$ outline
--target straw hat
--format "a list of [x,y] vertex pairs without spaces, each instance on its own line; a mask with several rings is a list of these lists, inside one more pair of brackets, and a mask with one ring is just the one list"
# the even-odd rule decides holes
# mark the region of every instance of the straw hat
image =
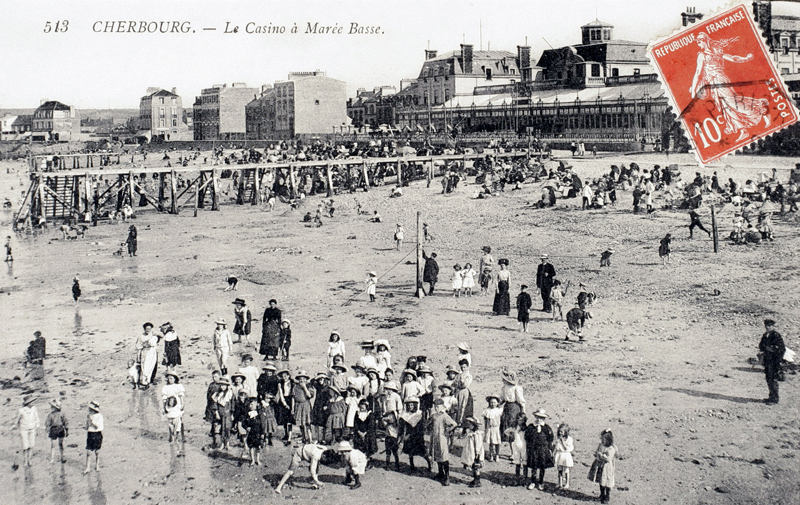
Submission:
[[512,371],[503,371],[502,374],[502,380],[507,383],[511,385],[516,385],[517,381],[516,380],[516,373]]
[[404,400],[404,403],[420,403],[420,399],[415,396],[410,396]]
[[452,365],[448,365],[445,370],[445,373],[446,375],[451,373],[456,374],[460,374],[461,372],[453,367]]
[[61,405],[62,407],[61,401],[57,398],[55,398],[50,401],[50,405],[54,408],[58,410],[61,410]]
[[403,374],[409,374],[413,376],[415,378],[417,377],[417,373],[415,370],[411,369],[405,369],[403,372]]
[[236,298],[232,304],[239,305],[246,305],[245,300],[244,300],[240,298]]
[[377,277],[377,273],[374,271],[370,271],[369,270],[368,275],[372,277]]
[[398,387],[397,383],[394,381],[388,381],[383,386],[385,390],[391,390],[396,392],[399,390]]
[[375,345],[374,341],[370,340],[368,341],[363,341],[360,343],[360,347],[363,349],[370,349],[375,347]]
[[231,383],[231,382],[228,378],[223,376],[217,382],[218,384],[225,385],[230,385]]
[[419,365],[417,369],[417,374],[428,373],[428,374],[432,374],[433,373],[430,367],[423,363],[424,364]]
[[305,377],[306,379],[310,379],[310,378],[308,374],[305,370],[300,370],[295,377],[297,379],[302,378],[300,377]]
[[383,345],[384,346],[388,349],[386,350],[391,350],[391,346],[388,340],[386,339],[379,339],[374,341],[375,348],[376,347]]
[[322,372],[319,372],[315,375],[314,380],[326,379],[330,379],[329,378],[326,373]]
[[463,423],[471,423],[477,429],[480,425],[476,419],[473,417],[471,416],[464,419]]
[[100,412],[100,407],[98,403],[94,401],[93,401],[88,404],[88,408],[96,412]]
[[277,368],[276,367],[273,363],[268,362],[263,365],[262,370],[267,370],[275,372],[277,372]]
[[291,321],[287,319],[284,319],[281,324],[283,326],[291,326]]
[[36,401],[38,399],[33,395],[26,395],[23,400],[23,406],[26,406]]
[[283,369],[278,372],[278,375],[286,373],[291,379],[291,371],[287,369]]
[[179,380],[179,376],[174,371],[170,370],[169,370],[165,372],[165,377],[170,376],[176,377],[174,378],[177,380]]
[[550,257],[546,254],[542,254],[540,257],[540,259],[547,259]]
[[340,452],[348,451],[352,451],[353,447],[349,441],[343,440],[345,441],[342,441],[337,445],[336,450]]
[[230,376],[231,382],[236,377],[241,377],[243,381],[246,380],[246,376],[238,371]]
[[223,325],[227,325],[227,323],[224,318],[220,318],[214,322],[216,323],[214,324]]
[[346,366],[345,366],[341,364],[333,364],[331,368],[342,371],[342,372],[346,372],[347,370]]
[[470,348],[467,342],[460,342],[457,344],[457,348],[463,351],[468,351],[471,349]]
[[543,408],[539,408],[536,412],[533,413],[533,416],[541,418],[545,418],[549,417]]
[[440,391],[444,389],[447,389],[451,391],[452,393],[453,389],[452,385],[448,384],[442,384],[438,386],[438,387]]
[[488,403],[490,399],[496,399],[498,402],[499,404],[500,400],[499,396],[495,395],[490,395],[486,397],[487,404]]

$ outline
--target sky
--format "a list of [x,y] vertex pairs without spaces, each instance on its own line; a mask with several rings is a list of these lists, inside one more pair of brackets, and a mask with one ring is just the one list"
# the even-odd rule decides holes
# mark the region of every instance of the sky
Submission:
[[[516,45],[531,45],[534,63],[545,48],[580,43],[580,26],[597,18],[615,26],[614,38],[644,42],[669,34],[680,27],[680,14],[689,5],[706,14],[725,5],[717,0],[427,0],[174,0],[96,1],[0,0],[0,108],[36,108],[43,99],[57,100],[81,108],[136,108],[147,87],[175,88],[189,107],[202,89],[220,83],[244,82],[253,88],[287,78],[288,72],[322,70],[330,77],[347,82],[348,96],[354,96],[357,89],[399,84],[402,78],[416,78],[424,58],[424,50],[429,47],[442,53],[457,50],[462,42],[486,49],[516,51]],[[102,33],[108,22],[122,22],[126,30],[132,20],[138,30],[142,22],[179,22],[189,33]],[[800,5],[780,2],[773,12],[800,15]],[[245,33],[248,26],[283,27],[284,33]],[[309,23],[313,26],[341,29],[341,33],[307,33]],[[353,24],[373,28],[376,33],[350,33]]]

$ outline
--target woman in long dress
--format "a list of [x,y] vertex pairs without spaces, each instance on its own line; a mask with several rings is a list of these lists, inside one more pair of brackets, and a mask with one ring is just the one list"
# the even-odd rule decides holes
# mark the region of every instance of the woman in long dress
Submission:
[[182,364],[180,352],[180,341],[171,323],[168,322],[163,324],[160,328],[165,344],[164,356],[168,370],[173,370],[174,367]]
[[265,360],[277,360],[280,343],[280,333],[282,318],[282,313],[277,307],[277,301],[273,299],[269,301],[269,306],[264,313],[262,325],[262,338],[259,353],[265,356]]
[[510,311],[510,297],[509,293],[510,279],[510,272],[507,268],[508,264],[508,259],[502,259],[497,262],[500,268],[496,275],[496,291],[493,306],[493,312],[497,315],[509,315]]
[[461,371],[453,380],[452,385],[457,404],[457,413],[454,419],[461,426],[465,419],[473,416],[474,409],[472,394],[470,388],[473,378],[470,372],[469,362],[465,359],[459,360],[459,366]]
[[691,97],[712,101],[717,109],[715,113],[722,116],[725,125],[724,134],[740,133],[735,143],[748,137],[747,128],[755,126],[763,119],[767,128],[771,123],[767,108],[769,103],[767,99],[750,97],[737,93],[724,69],[725,62],[744,63],[753,60],[753,54],[749,53],[745,56],[736,56],[725,53],[725,48],[739,38],[713,40],[705,33],[699,33],[696,40],[701,50],[697,56],[697,64],[690,91]]
[[154,325],[148,322],[143,325],[144,333],[138,337],[135,345],[137,353],[137,362],[140,368],[139,379],[139,386],[144,389],[148,388],[155,376],[157,367],[158,357],[158,344],[159,340],[158,335],[152,332]]

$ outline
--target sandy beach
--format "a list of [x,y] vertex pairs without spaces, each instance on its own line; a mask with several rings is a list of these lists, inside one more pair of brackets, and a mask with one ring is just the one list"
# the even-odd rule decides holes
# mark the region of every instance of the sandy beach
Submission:
[[[7,504],[229,503],[344,502],[441,503],[576,503],[597,500],[599,487],[586,479],[602,429],[612,429],[619,449],[612,504],[795,504],[800,502],[800,424],[797,375],[780,382],[781,404],[765,407],[767,388],[761,368],[752,366],[766,316],[775,319],[788,347],[800,351],[800,283],[798,218],[775,216],[775,242],[737,246],[726,240],[734,215],[729,205],[719,211],[720,250],[700,231],[689,241],[686,211],[659,211],[652,216],[631,214],[631,193],[618,191],[618,205],[602,210],[580,211],[580,198],[558,201],[555,209],[533,209],[541,194],[538,183],[476,201],[472,176],[454,194],[442,195],[438,179],[427,189],[424,181],[413,181],[400,198],[389,198],[390,186],[335,196],[336,214],[317,229],[304,226],[302,215],[315,210],[320,197],[308,197],[297,211],[279,203],[271,213],[262,206],[224,204],[219,212],[183,210],[178,216],[142,210],[133,222],[139,231],[139,255],[133,258],[112,255],[127,235],[127,224],[91,226],[85,240],[63,241],[56,226],[34,238],[13,237],[15,262],[2,267],[0,286],[3,345],[0,349],[0,481]],[[466,487],[472,475],[458,464],[459,448],[451,458],[455,483],[444,489],[424,470],[386,471],[381,453],[355,492],[342,485],[344,469],[321,466],[324,490],[313,491],[307,468],[300,469],[281,497],[271,491],[292,459],[290,449],[279,443],[262,451],[262,467],[248,467],[238,446],[226,453],[207,450],[209,425],[203,421],[206,388],[215,363],[210,343],[216,318],[233,319],[233,298],[244,297],[254,314],[253,336],[261,337],[261,315],[272,297],[292,324],[291,370],[324,371],[328,334],[336,328],[347,345],[349,366],[361,354],[358,341],[387,338],[397,370],[409,355],[424,355],[440,380],[447,365],[456,365],[456,343],[467,340],[472,348],[476,413],[485,409],[484,396],[499,391],[503,366],[516,371],[526,394],[528,412],[544,407],[551,427],[568,422],[575,442],[571,489],[555,493],[556,470],[547,470],[545,492],[514,486],[514,467],[507,458],[485,465],[481,490]],[[534,286],[539,254],[548,253],[562,282],[571,281],[568,304],[573,305],[580,281],[597,294],[583,344],[563,342],[567,325],[538,310],[531,313],[530,333],[520,333],[514,309],[509,317],[492,315],[492,296],[452,297],[448,287],[453,264],[477,263],[484,245],[492,246],[495,258],[509,258],[512,302],[522,283]],[[162,382],[146,391],[134,390],[126,380],[135,340],[145,322],[172,322],[180,338],[184,364],[177,369],[186,388],[186,440],[183,455],[168,440],[167,422],[160,410]],[[718,164],[698,170],[691,155],[609,155],[570,161],[583,179],[608,171],[611,164],[678,164],[687,183],[697,171],[741,182],[775,168],[785,182],[796,159],[731,155]],[[51,398],[60,397],[71,426],[65,464],[48,464],[49,440],[40,428],[32,467],[22,467],[20,435],[13,421],[27,392],[35,392],[42,422]],[[420,211],[434,238],[424,250],[437,253],[441,272],[434,297],[414,298],[416,213]],[[83,476],[86,406],[92,399],[100,404],[106,420],[100,472]],[[26,381],[22,356],[37,329],[48,339],[44,381]],[[20,162],[1,162],[0,198],[18,199],[21,189]],[[672,232],[672,265],[663,266],[658,256],[659,238]],[[378,272],[377,302],[371,304],[364,290],[367,270]],[[355,214],[356,198],[367,211],[379,210],[385,222],[377,224]],[[70,290],[73,276],[79,273],[84,294],[76,308]],[[399,252],[391,239],[398,221],[406,228],[406,241]],[[612,268],[599,268],[600,252],[613,245]],[[11,235],[11,210],[0,213],[3,236]],[[238,292],[224,292],[228,273],[240,278]],[[234,370],[245,347],[239,344],[229,366]],[[535,309],[542,309],[538,293],[531,289]]]

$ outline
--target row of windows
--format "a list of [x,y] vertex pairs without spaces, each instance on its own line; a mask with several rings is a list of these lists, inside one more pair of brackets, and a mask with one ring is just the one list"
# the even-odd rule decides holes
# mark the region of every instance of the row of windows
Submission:
[[[165,104],[165,98],[163,97],[159,97],[159,104]],[[171,97],[171,103],[176,105],[177,101],[176,97]]]

